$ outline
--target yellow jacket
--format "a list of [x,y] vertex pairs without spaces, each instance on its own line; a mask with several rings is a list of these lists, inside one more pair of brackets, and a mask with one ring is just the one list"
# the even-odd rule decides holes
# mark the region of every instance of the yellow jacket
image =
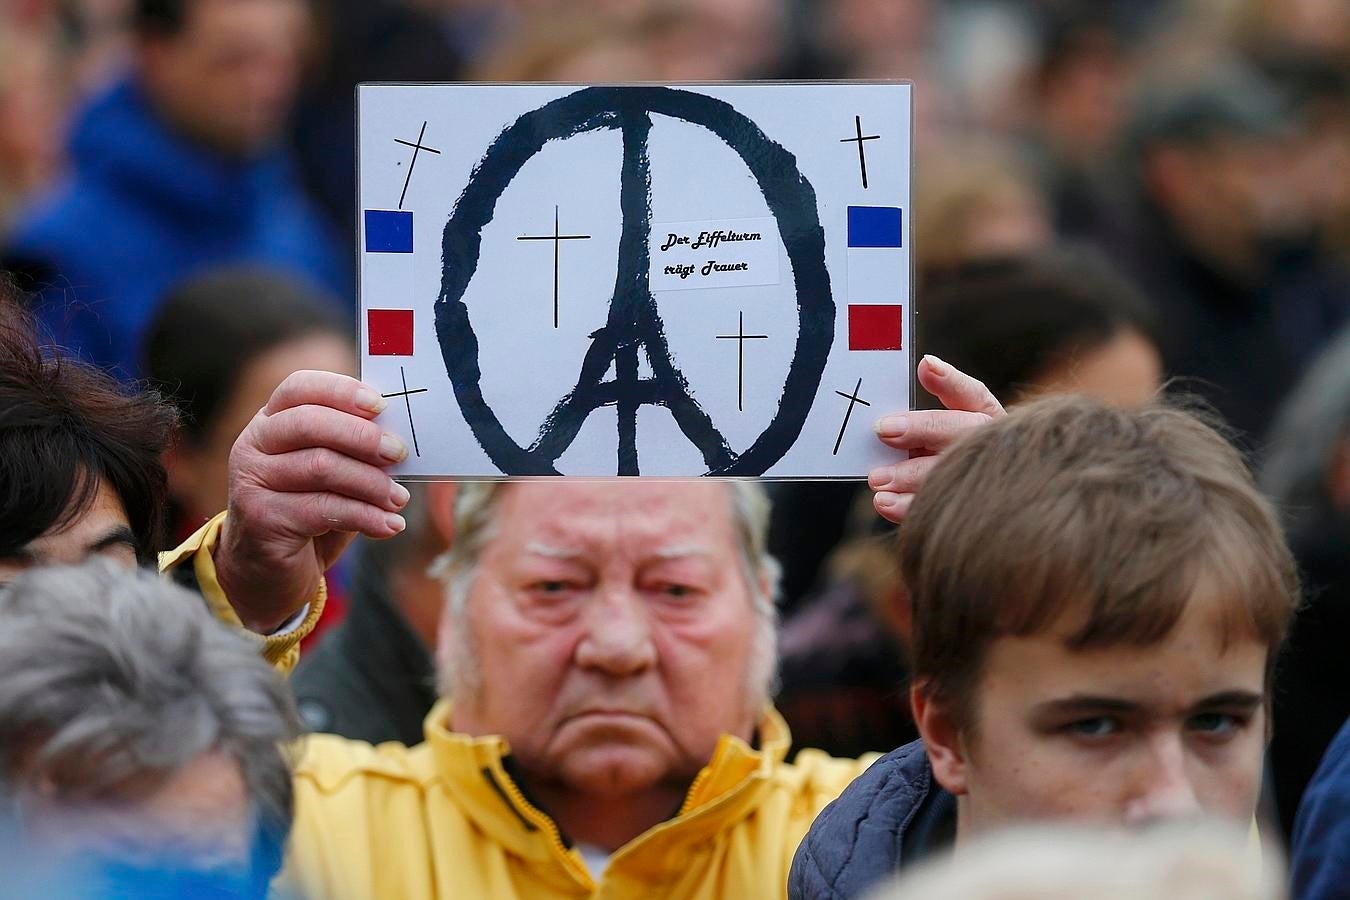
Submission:
[[864,767],[861,762],[832,759],[817,751],[803,751],[792,766],[782,761],[791,740],[782,719],[770,709],[760,723],[760,750],[724,734],[711,761],[694,782],[678,815],[638,836],[613,854],[599,882],[592,878],[577,850],[568,849],[553,820],[526,800],[502,764],[509,750],[502,737],[476,738],[448,730],[448,706],[443,702],[426,718],[426,741],[413,749],[392,743],[375,746],[326,735],[308,737],[296,775],[297,815],[283,884],[305,898],[501,898],[783,898],[793,853],[814,818]]
[[[792,765],[783,761],[791,741],[785,722],[771,709],[760,722],[758,750],[727,734],[722,737],[710,762],[696,778],[679,813],[616,850],[597,883],[576,850],[567,847],[553,820],[526,800],[502,763],[510,751],[503,737],[472,737],[448,730],[448,705],[441,703],[427,716],[424,743],[412,748],[390,743],[374,746],[323,734],[304,739],[296,773],[296,818],[281,884],[307,898],[343,900],[446,898],[598,898],[663,898],[697,900],[784,897],[792,856],[815,815],[876,757],[840,761],[818,751],[802,751]],[[165,566],[191,562],[199,585],[220,617],[233,618],[216,582],[210,554],[220,527],[217,519],[160,562]],[[308,632],[323,600],[317,597],[305,624],[285,637],[268,639],[263,650],[282,670],[294,663],[296,643]]]

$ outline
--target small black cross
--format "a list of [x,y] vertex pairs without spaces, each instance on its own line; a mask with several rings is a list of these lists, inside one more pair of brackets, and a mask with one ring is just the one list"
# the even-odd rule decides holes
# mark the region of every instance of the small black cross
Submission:
[[880,139],[880,135],[872,135],[864,136],[862,132],[860,116],[855,115],[855,125],[856,137],[840,139],[840,142],[857,142],[863,189],[868,189],[868,183],[864,144],[866,140]]
[[413,148],[413,156],[405,179],[405,183],[401,195],[398,207],[401,211],[406,194],[419,152],[423,150],[440,155],[440,151],[421,143],[426,131],[427,124],[425,120],[416,142],[410,142],[400,139],[395,139],[396,143]]
[[415,455],[420,458],[420,451],[417,440],[410,401],[410,395],[418,393],[427,392],[428,389],[422,388],[409,390],[406,383],[406,378],[403,366],[400,366],[400,375],[404,391],[382,394],[383,398],[403,397],[405,401],[412,439],[413,439]]
[[847,410],[837,439],[834,447],[832,455],[837,455],[853,408],[856,403],[860,403],[865,406],[872,406],[869,402],[861,399],[858,395],[861,385],[861,378],[859,378],[853,394],[846,394],[840,391],[834,391],[838,395],[849,400],[849,405]]
[[743,311],[741,311],[737,335],[718,335],[715,339],[734,339],[738,341],[738,411],[743,411],[744,358],[744,340],[767,339],[769,335],[748,335],[744,333],[743,318]]
[[553,322],[555,329],[559,327],[559,269],[560,241],[568,240],[590,239],[591,235],[564,235],[559,233],[559,217],[558,208],[555,204],[555,230],[552,235],[532,236],[520,236],[516,239],[523,241],[550,240],[554,242],[554,291]]

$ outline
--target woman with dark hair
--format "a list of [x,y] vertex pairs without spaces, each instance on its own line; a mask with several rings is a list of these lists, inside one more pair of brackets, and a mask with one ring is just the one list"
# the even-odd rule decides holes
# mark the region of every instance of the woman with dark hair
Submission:
[[25,567],[54,562],[72,563],[96,554],[150,566],[164,545],[165,473],[162,458],[172,439],[177,420],[174,409],[153,392],[136,392],[82,362],[62,358],[39,339],[33,319],[0,277],[0,578]]
[[301,283],[279,273],[257,268],[230,268],[185,281],[168,295],[148,333],[144,364],[153,386],[176,403],[184,416],[180,437],[168,460],[172,534],[180,539],[226,506],[228,457],[235,439],[285,377],[305,368],[352,374],[356,364],[348,327],[331,312],[331,307]]

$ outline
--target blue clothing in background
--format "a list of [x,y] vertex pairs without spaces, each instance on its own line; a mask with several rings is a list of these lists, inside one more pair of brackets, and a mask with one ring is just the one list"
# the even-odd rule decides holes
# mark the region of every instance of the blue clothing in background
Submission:
[[352,295],[349,259],[299,188],[289,155],[277,148],[250,159],[233,159],[200,146],[167,129],[136,82],[128,78],[93,99],[76,118],[70,139],[70,175],[20,217],[4,251],[5,265],[34,280],[25,287],[42,291],[38,310],[52,337],[84,358],[105,367],[118,367],[121,377],[139,377],[142,338],[166,291],[185,277],[218,265],[247,263],[273,267],[307,279],[315,287],[349,304]]
[[1292,900],[1331,900],[1335,898],[1350,898],[1350,721],[1349,719],[1327,751],[1317,772],[1305,792],[1294,825],[1291,850]]

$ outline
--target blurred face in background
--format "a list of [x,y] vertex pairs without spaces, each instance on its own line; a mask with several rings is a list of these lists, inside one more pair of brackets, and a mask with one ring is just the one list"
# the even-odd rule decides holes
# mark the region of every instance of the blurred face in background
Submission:
[[304,0],[190,0],[182,30],[175,35],[143,35],[136,48],[140,74],[156,106],[173,125],[196,140],[230,155],[249,155],[275,140],[289,115],[298,84],[309,17]]
[[1028,187],[1010,179],[1006,184],[991,187],[969,212],[962,241],[962,255],[967,259],[995,258],[1030,253],[1047,248],[1053,243],[1054,236],[1048,213],[1040,196]]
[[777,0],[695,0],[687,7],[707,21],[701,55],[708,74],[697,76],[703,78],[753,78],[773,75],[783,60],[786,28],[785,5]]
[[1163,146],[1154,150],[1148,161],[1148,172],[1154,197],[1198,249],[1220,258],[1220,262],[1251,263],[1256,243],[1269,233],[1281,231],[1295,213],[1287,208],[1295,194],[1285,189],[1290,177],[1285,165],[1284,143],[1274,138],[1228,136],[1216,137],[1200,145]]
[[963,159],[959,149],[946,144],[934,148],[925,158],[934,160],[928,181],[918,186],[915,203],[916,265],[920,272],[950,268],[985,259],[1015,257],[1048,249],[1054,243],[1054,232],[1044,198],[1031,181],[999,157]]
[[1124,119],[1128,66],[1123,50],[1109,32],[1088,30],[1077,36],[1073,49],[1043,81],[1038,98],[1042,122],[1058,152],[1081,164],[1103,163],[1107,160],[1099,157],[1110,152]]
[[1026,395],[1018,397],[1018,401],[1054,394],[1084,394],[1114,405],[1129,408],[1141,407],[1153,401],[1162,387],[1163,366],[1160,353],[1151,341],[1134,329],[1126,328],[1104,343],[1074,354],[1041,374]]
[[1350,50],[1350,5],[1340,0],[1256,0],[1256,26],[1273,42],[1311,50],[1332,59],[1343,59]]
[[0,219],[4,216],[5,193],[12,192],[22,198],[42,187],[57,172],[61,158],[62,131],[68,96],[55,48],[37,36],[20,32],[6,33],[4,24],[0,22]]
[[914,77],[912,57],[931,37],[934,14],[930,0],[832,0],[818,5],[820,39],[828,53],[842,61],[853,77]]
[[246,363],[239,373],[229,397],[220,407],[213,421],[207,424],[196,441],[183,438],[175,449],[168,469],[170,494],[193,516],[208,517],[226,508],[228,492],[228,459],[234,442],[247,424],[267,402],[275,388],[291,373],[302,370],[315,370],[354,374],[355,360],[351,344],[339,336],[323,333],[314,333],[273,347]]

